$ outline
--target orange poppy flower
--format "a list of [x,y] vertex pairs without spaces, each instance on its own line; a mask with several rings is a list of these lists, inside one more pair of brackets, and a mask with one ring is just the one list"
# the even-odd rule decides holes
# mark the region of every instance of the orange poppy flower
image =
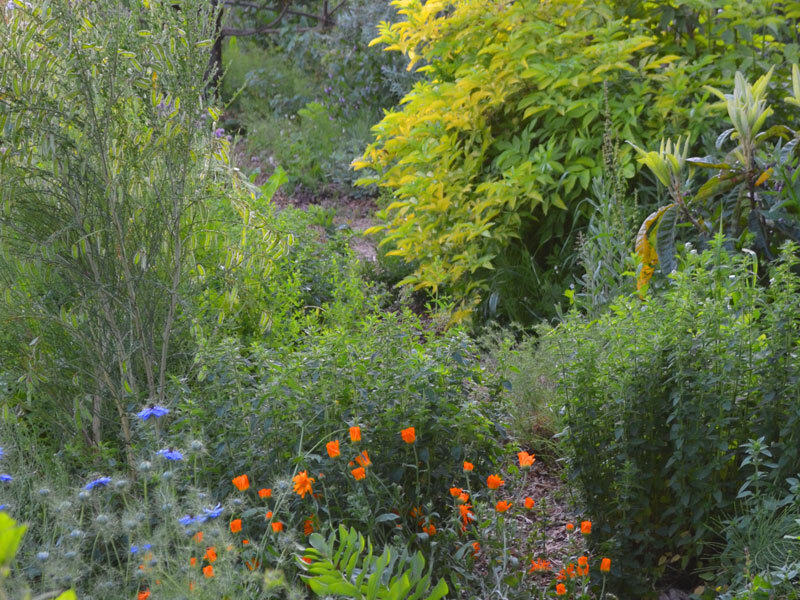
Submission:
[[495,490],[499,488],[500,486],[504,485],[504,481],[497,475],[489,475],[487,479],[487,485],[490,489]]
[[351,442],[361,442],[361,428],[358,426],[354,426],[349,428],[349,433]]
[[409,512],[410,516],[413,517],[422,516],[422,507],[412,507],[412,508]]
[[573,531],[575,527],[574,524],[571,523],[567,523],[566,525],[566,529],[568,532],[572,532]]
[[304,522],[304,535],[308,536],[312,533],[314,532],[313,520],[311,519],[306,519]]
[[430,523],[427,527],[423,526],[422,528],[425,533],[432,537],[436,534],[436,529],[434,525]]
[[457,497],[457,502],[462,503],[466,503],[469,499],[469,495],[467,492],[463,492]]
[[540,558],[536,560],[531,560],[531,568],[529,569],[529,573],[541,572],[550,570],[551,566],[551,563]]
[[273,513],[272,511],[268,511],[265,516],[265,517],[267,520],[272,519],[273,515]]
[[416,439],[415,430],[414,426],[401,430],[401,436],[404,442],[408,444],[413,444]]
[[147,600],[150,596],[151,592],[150,592],[149,588],[139,592],[137,596],[137,600]]
[[244,474],[233,478],[232,481],[233,485],[240,491],[247,490],[250,486],[248,475]]
[[259,497],[263,499],[264,498],[270,498],[272,494],[272,492],[271,488],[263,488],[258,491],[258,493]]
[[214,572],[213,567],[212,565],[208,565],[203,568],[203,573],[206,578],[211,578],[214,576]]
[[242,545],[249,545],[250,543],[248,539],[243,539],[242,541]]
[[535,501],[530,497],[526,497],[524,502],[525,508],[529,510],[533,508],[535,504]]
[[451,496],[456,497],[460,496],[462,493],[462,489],[457,487],[451,487],[449,491],[451,495]]
[[463,465],[463,469],[465,472],[469,472],[473,471],[474,467],[475,466],[471,463],[466,461],[464,461]]
[[316,480],[313,478],[309,478],[307,471],[301,471],[293,478],[294,486],[294,491],[304,499],[305,493],[312,493],[312,483]]
[[604,558],[601,560],[600,571],[603,572],[609,572],[610,570],[611,563],[611,559],[609,558]]
[[582,534],[587,535],[591,534],[592,525],[591,521],[582,521],[580,525],[581,531]]
[[526,468],[530,468],[535,461],[535,455],[532,455],[524,451],[518,453],[519,464],[521,468],[525,469]]
[[513,503],[509,503],[503,500],[496,502],[496,507],[495,507],[497,512],[503,513],[510,509]]
[[366,450],[364,450],[360,455],[355,458],[355,461],[362,467],[367,467],[372,464],[370,459]]
[[260,561],[254,559],[252,562],[248,561],[245,561],[246,567],[247,565],[248,570],[252,571],[260,567]]
[[478,553],[481,547],[479,542],[477,541],[476,541],[472,543],[473,552],[473,556],[477,556]]
[[560,583],[556,585],[556,595],[561,596],[565,595],[567,591],[565,585],[561,583]]
[[203,539],[203,533],[202,531],[198,531],[193,537],[194,541],[198,543],[201,543]]
[[190,561],[190,566],[195,566],[197,561],[196,557],[191,557],[189,563]]
[[276,521],[275,521],[270,524],[274,533],[280,532],[284,530],[284,526],[282,522]]
[[351,472],[354,477],[357,481],[362,480],[366,477],[366,473],[364,468],[363,467],[354,468]]
[[475,520],[475,515],[471,512],[472,504],[463,504],[458,506],[459,510],[460,516],[463,522],[464,526],[466,526],[470,520]]
[[215,548],[216,547],[208,547],[205,554],[203,558],[209,562],[210,563],[214,563],[217,559],[217,554]]
[[339,440],[335,440],[333,441],[327,442],[326,447],[327,452],[330,458],[336,458],[340,456]]
[[232,533],[240,532],[242,528],[242,523],[241,519],[236,519],[230,522],[230,529]]

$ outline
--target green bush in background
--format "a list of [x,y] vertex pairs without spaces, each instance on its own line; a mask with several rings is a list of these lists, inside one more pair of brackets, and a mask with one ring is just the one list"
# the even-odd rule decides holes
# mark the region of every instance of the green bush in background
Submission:
[[784,489],[784,480],[800,471],[800,423],[798,342],[800,277],[795,273],[797,246],[786,245],[779,260],[769,271],[769,287],[758,284],[757,262],[751,253],[728,254],[719,236],[705,253],[688,252],[663,293],[649,299],[621,298],[601,317],[590,323],[573,314],[550,334],[560,348],[561,383],[567,424],[566,439],[573,480],[578,484],[599,536],[619,560],[622,577],[641,582],[644,576],[670,576],[702,563],[717,538],[713,522],[736,512],[743,485],[754,476],[745,441],[762,438],[762,446],[771,452],[773,467],[759,476],[759,484],[774,494]]
[[[555,287],[563,289],[575,270],[574,241],[592,207],[583,201],[591,192],[591,181],[602,172],[604,84],[608,91],[608,112],[612,127],[622,139],[655,140],[666,134],[684,134],[701,141],[713,120],[705,103],[705,84],[718,85],[731,77],[737,68],[779,64],[798,53],[791,24],[798,19],[794,2],[708,3],[700,7],[692,3],[661,4],[617,2],[427,2],[401,0],[394,3],[407,19],[384,27],[376,41],[405,54],[426,76],[374,129],[375,140],[355,166],[376,171],[362,180],[390,190],[394,200],[381,214],[394,253],[420,265],[403,283],[435,292],[443,287],[461,304],[453,319],[465,319],[480,301],[486,303],[485,313],[530,321],[552,314]],[[627,180],[637,172],[629,149],[621,149],[618,167]],[[637,185],[640,201],[648,207],[659,194],[652,185]]]

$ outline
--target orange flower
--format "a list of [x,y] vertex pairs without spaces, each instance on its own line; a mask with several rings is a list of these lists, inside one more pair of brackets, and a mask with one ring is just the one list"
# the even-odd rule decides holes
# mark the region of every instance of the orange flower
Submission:
[[511,508],[512,504],[513,503],[509,503],[503,500],[497,502],[496,507],[496,511],[501,513],[505,512]]
[[577,571],[580,576],[588,576],[589,572],[588,557],[584,556],[578,557],[578,566]]
[[194,541],[198,543],[201,543],[203,539],[203,533],[202,531],[198,531],[193,537]]
[[309,564],[313,563],[312,562],[312,559],[309,557],[302,557],[301,560],[306,563]]
[[551,567],[551,563],[540,558],[535,561],[531,559],[531,568],[529,569],[529,573],[532,573],[544,571],[548,571]]
[[189,563],[190,561],[190,566],[195,566],[197,561],[196,557],[191,557]]
[[282,522],[276,521],[275,521],[270,524],[274,533],[280,532],[284,530],[284,526]]
[[466,503],[469,499],[469,495],[467,492],[463,492],[458,496],[457,501],[460,503]]
[[423,531],[429,535],[430,537],[434,536],[436,532],[436,527],[432,524],[430,524],[426,527],[422,527]]
[[372,464],[370,459],[366,450],[364,450],[360,455],[355,458],[355,461],[362,467],[367,467]]
[[366,477],[366,473],[364,468],[363,467],[354,468],[351,472],[356,480],[362,480]]
[[190,592],[194,590],[194,581],[190,581],[189,584],[189,590]]
[[249,545],[250,543],[248,539],[243,539],[242,541],[242,545]]
[[238,490],[242,491],[247,490],[250,486],[249,479],[247,475],[243,474],[232,479],[232,483]]
[[412,508],[409,512],[410,516],[414,517],[421,516],[422,516],[422,508],[420,507],[412,507]]
[[504,481],[497,475],[489,475],[487,479],[487,485],[490,489],[495,490],[499,488],[500,486],[504,485]]
[[260,567],[260,561],[253,559],[252,563],[249,561],[245,561],[246,567],[247,565],[248,570],[252,571]]
[[526,468],[530,468],[535,461],[535,455],[532,455],[524,451],[518,453],[519,464],[521,468],[525,469]]
[[582,534],[587,535],[591,534],[592,525],[591,521],[582,521],[580,525],[581,531]]
[[415,430],[414,426],[401,430],[401,436],[404,442],[408,444],[413,444],[416,439]]
[[524,502],[525,508],[529,510],[533,508],[535,504],[535,501],[530,497],[526,497]]
[[566,588],[564,584],[560,583],[556,585],[556,593],[558,596],[562,596],[566,594]]
[[465,527],[470,520],[475,520],[475,515],[471,512],[472,504],[463,504],[459,506],[459,513]]
[[258,491],[258,493],[259,497],[263,499],[264,498],[270,498],[272,494],[272,492],[271,488],[263,488]]
[[566,529],[568,532],[572,532],[573,531],[575,527],[574,524],[571,523],[567,523],[566,525]]
[[212,565],[208,565],[203,568],[203,573],[206,578],[211,578],[214,576],[214,572],[213,567]]
[[203,558],[207,560],[210,563],[214,563],[217,559],[217,554],[215,548],[216,547],[208,547],[205,554]]
[[236,519],[230,522],[230,529],[232,533],[240,532],[242,528],[242,523],[241,519]]
[[466,461],[464,461],[463,465],[463,469],[465,472],[469,472],[473,471],[474,467],[475,466],[471,463]]
[[462,493],[462,489],[457,487],[451,487],[449,491],[451,495],[451,496],[456,497],[460,496]]
[[312,533],[314,532],[313,520],[311,518],[304,520],[304,535],[308,536]]
[[609,558],[604,558],[601,560],[600,571],[603,572],[609,572],[610,570],[611,563],[611,559]]
[[304,499],[305,493],[312,493],[312,483],[316,480],[313,478],[309,478],[307,471],[301,471],[293,478],[294,486],[294,491]]
[[150,596],[150,592],[149,588],[139,592],[137,596],[137,600],[147,600]]
[[361,442],[361,428],[358,426],[354,426],[349,428],[349,433],[351,442]]
[[267,520],[272,519],[273,515],[273,513],[272,511],[268,511],[265,516],[265,517]]
[[480,542],[476,541],[472,543],[473,552],[473,556],[477,556],[478,553],[480,549]]
[[326,448],[328,454],[330,458],[336,458],[340,456],[339,440],[335,440],[327,443]]

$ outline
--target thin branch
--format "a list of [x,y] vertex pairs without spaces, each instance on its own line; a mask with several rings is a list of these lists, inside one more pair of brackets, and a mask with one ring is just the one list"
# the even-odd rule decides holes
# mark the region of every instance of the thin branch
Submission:
[[220,37],[233,36],[231,35],[239,36],[256,35],[262,33],[273,33],[278,31],[273,27],[280,22],[287,13],[289,6],[290,0],[284,0],[282,9],[278,16],[271,22],[262,27],[251,30],[238,30],[227,28],[223,28],[220,32]]

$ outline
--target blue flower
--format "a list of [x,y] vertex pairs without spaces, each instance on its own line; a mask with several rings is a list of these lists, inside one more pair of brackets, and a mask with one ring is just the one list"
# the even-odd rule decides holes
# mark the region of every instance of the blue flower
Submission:
[[224,128],[219,128],[214,131],[214,134],[216,138],[220,138],[224,136],[225,135],[225,131]]
[[154,417],[158,418],[163,416],[169,413],[169,409],[158,405],[151,405],[145,408],[138,413],[137,412],[137,417],[144,421],[148,420],[150,417]]
[[2,457],[4,455],[4,451],[2,447],[0,447],[0,457]]
[[5,504],[1,504],[3,505],[0,505],[0,510],[5,510],[9,507]]
[[223,510],[221,504],[217,504],[213,509],[204,509],[206,519],[213,519],[218,517],[222,514]]
[[130,549],[131,554],[136,554],[141,550],[145,551],[150,549],[153,546],[150,544],[145,544],[141,547],[134,545],[131,546]]
[[3,482],[8,482],[13,480],[12,476],[8,474],[2,473],[4,474],[0,474],[0,481]]
[[139,549],[139,547],[135,545],[132,545],[130,548],[130,553],[135,555],[136,554],[138,553]]
[[179,451],[171,449],[162,449],[156,453],[166,458],[164,459],[175,461],[179,461],[183,460],[183,455]]
[[190,515],[185,515],[185,516],[179,519],[179,523],[180,523],[185,526],[187,526],[195,522],[195,518]]
[[89,482],[84,488],[86,490],[91,490],[98,486],[106,486],[113,480],[109,477],[103,476]]

